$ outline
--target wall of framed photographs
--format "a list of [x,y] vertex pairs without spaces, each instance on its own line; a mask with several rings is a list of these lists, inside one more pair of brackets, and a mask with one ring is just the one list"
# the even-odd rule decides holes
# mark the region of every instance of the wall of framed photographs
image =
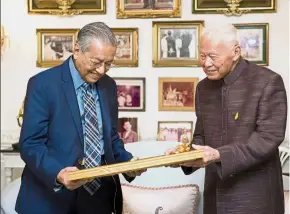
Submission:
[[[221,14],[192,14],[192,0],[183,0],[180,6],[169,12],[153,14],[156,18],[149,18],[151,11],[146,15],[124,9],[133,5],[122,5],[122,0],[107,0],[105,13],[77,15],[70,17],[61,17],[53,15],[29,14],[26,1],[1,0],[1,18],[10,42],[1,60],[1,132],[12,131],[19,133],[16,117],[26,92],[27,81],[33,75],[59,62],[62,58],[54,59],[47,59],[48,54],[44,49],[46,42],[56,33],[66,40],[67,47],[74,41],[75,32],[85,24],[95,21],[103,21],[113,28],[120,41],[125,46],[128,40],[132,41],[130,47],[129,56],[126,47],[118,52],[118,59],[115,66],[107,73],[120,83],[120,89],[129,85],[135,88],[138,104],[134,104],[135,97],[131,94],[131,103],[127,104],[125,100],[120,99],[121,106],[119,116],[121,117],[138,118],[133,122],[138,130],[138,140],[156,139],[159,123],[166,127],[167,121],[173,124],[192,122],[194,128],[195,120],[193,96],[184,96],[186,104],[182,105],[166,103],[162,105],[163,91],[167,91],[169,97],[177,91],[180,95],[193,94],[197,82],[206,77],[198,64],[198,37],[201,24],[223,22],[235,24],[245,38],[251,33],[255,33],[263,41],[258,52],[253,51],[249,54],[245,48],[244,56],[249,58],[261,65],[266,66],[282,75],[289,94],[289,12],[288,1],[278,1],[276,13],[265,13],[261,12],[229,17]],[[177,43],[180,39],[187,40],[186,35],[190,34],[194,36],[188,40],[188,46],[191,51],[183,50],[172,55],[170,51],[164,52],[163,35],[169,35],[170,30]],[[67,48],[68,55],[72,49]],[[180,0],[173,0],[175,4]],[[173,17],[168,19],[168,14]],[[186,85],[187,89],[181,87]],[[183,34],[185,38],[180,38]],[[160,3],[161,7],[165,7]]]

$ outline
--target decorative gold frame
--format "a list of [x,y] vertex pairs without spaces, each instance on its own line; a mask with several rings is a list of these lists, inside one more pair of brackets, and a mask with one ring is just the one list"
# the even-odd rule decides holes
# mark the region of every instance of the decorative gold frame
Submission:
[[53,15],[70,16],[75,15],[102,14],[106,14],[106,0],[100,0],[101,3],[100,8],[93,8],[93,6],[89,3],[97,2],[94,0],[90,0],[86,2],[82,1],[83,2],[78,2],[78,0],[76,0],[76,2],[71,5],[71,9],[66,10],[62,10],[56,2],[51,0],[43,0],[39,1],[39,6],[38,8],[35,4],[35,0],[27,0],[28,9],[28,13],[31,14]]
[[263,31],[263,59],[258,61],[249,60],[259,65],[264,66],[268,66],[269,64],[269,23],[248,23],[242,24],[244,23],[240,23],[238,24],[233,24],[238,30],[241,29],[262,29]]
[[77,39],[77,35],[79,31],[79,29],[38,29],[36,30],[37,38],[37,59],[36,66],[39,67],[52,67],[58,65],[59,65],[64,61],[62,60],[44,61],[42,59],[42,45],[43,41],[42,40],[42,36],[43,34],[62,35],[70,35],[74,36],[74,42],[72,43],[75,43]]
[[[195,14],[220,14],[222,10],[226,10],[228,9],[226,1],[222,0],[214,0],[216,1],[210,0],[192,0],[192,13]],[[240,2],[239,9],[243,10],[247,10],[248,13],[273,13],[277,12],[277,0],[266,0],[262,1],[248,0],[244,0]]]
[[137,160],[114,164],[105,165],[93,168],[80,170],[73,172],[68,173],[68,180],[72,181],[76,180],[89,179],[99,177],[111,176],[117,174],[146,169],[151,168],[160,167],[174,164],[178,164],[203,158],[205,154],[200,150],[195,150],[191,151],[177,154],[167,155],[162,155],[153,157],[145,158]]
[[[195,67],[200,66],[199,55],[199,48],[201,33],[204,25],[204,21],[202,20],[197,20],[193,21],[168,21],[154,22],[152,23],[153,31],[153,59],[152,59],[154,68],[155,67]],[[162,28],[170,28],[174,29],[179,28],[183,29],[184,28],[197,28],[198,33],[196,34],[198,35],[196,51],[197,51],[196,58],[187,60],[188,59],[161,59],[159,53],[158,45],[160,34],[160,29]]]
[[114,61],[114,65],[117,67],[138,67],[138,28],[112,28],[113,33],[131,33],[132,35],[132,60],[116,60]]
[[[159,88],[158,93],[159,107],[159,111],[195,111],[195,97],[196,87],[199,81],[199,78],[185,77],[172,77],[166,78],[163,77],[159,78]],[[193,106],[191,107],[187,107],[169,106],[163,106],[162,103],[163,99],[162,95],[163,89],[163,83],[166,82],[192,82],[194,85],[192,93],[193,93]]]
[[193,121],[158,121],[157,134],[161,133],[160,132],[160,125],[163,124],[172,124],[177,123],[175,124],[182,123],[187,123],[191,125],[191,134],[193,134]]
[[181,18],[181,0],[173,0],[173,10],[150,10],[146,9],[132,10],[125,10],[125,6],[124,1],[126,0],[115,0],[117,1],[116,3],[117,17],[118,19],[137,18]]

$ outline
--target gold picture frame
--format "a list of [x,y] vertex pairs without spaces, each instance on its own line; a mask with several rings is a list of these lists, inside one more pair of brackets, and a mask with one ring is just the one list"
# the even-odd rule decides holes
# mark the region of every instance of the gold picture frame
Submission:
[[[158,121],[157,133],[162,140],[163,141],[167,141],[182,142],[182,140],[184,137],[185,136],[187,137],[189,142],[191,142],[192,137],[193,133],[193,121]],[[173,132],[175,132],[175,134],[169,134]],[[186,132],[186,133],[183,132],[187,131]]]
[[199,78],[193,77],[163,77],[159,78],[159,89],[158,93],[159,101],[159,111],[195,111],[195,95],[196,87],[199,81]]
[[163,2],[159,3],[154,1],[153,5],[147,0],[149,5],[145,5],[145,2],[140,2],[142,1],[135,3],[133,2],[125,3],[125,0],[117,0],[116,4],[117,16],[118,19],[139,18],[180,18],[181,16],[181,0],[168,0],[167,5]]
[[[238,8],[243,11],[244,10],[248,12],[246,13],[273,13],[277,12],[277,0],[261,0],[257,1],[251,0],[244,0],[239,3],[239,4]],[[223,0],[214,0],[216,1],[210,0],[192,0],[192,13],[195,14],[217,14],[221,13],[220,10],[225,10],[229,9],[227,6],[227,2]]]
[[153,157],[143,158],[133,161],[129,161],[120,163],[112,164],[105,165],[92,168],[79,170],[74,172],[70,172],[68,175],[68,180],[72,181],[75,180],[89,179],[98,177],[102,177],[115,175],[128,172],[151,168],[166,166],[176,164],[184,163],[189,161],[193,161],[204,157],[204,152],[201,150],[192,150],[192,151],[175,154],[169,155],[162,155]]
[[73,2],[68,1],[69,5],[65,5],[66,2],[64,2],[64,5],[59,5],[56,1],[46,0],[27,0],[28,8],[28,14],[32,14],[53,15],[67,16],[78,15],[99,14],[106,14],[106,0],[102,0],[98,1],[94,0],[75,0],[75,2],[71,1]]
[[113,64],[117,67],[138,67],[138,28],[112,28],[113,33],[115,34],[116,38],[118,41],[118,46],[115,59]]
[[237,28],[241,47],[241,53],[243,58],[262,66],[268,66],[269,64],[269,23],[241,23],[237,24],[232,24]]
[[64,61],[72,54],[75,43],[77,39],[77,35],[80,29],[36,29],[37,39],[37,58],[36,67],[52,67],[60,64]]
[[[152,23],[153,31],[153,59],[152,59],[154,67],[195,67],[200,66],[200,59],[199,48],[201,33],[204,24],[204,20],[197,20],[193,21],[161,21],[159,22],[155,21]],[[179,47],[177,50],[177,42],[178,40]]]

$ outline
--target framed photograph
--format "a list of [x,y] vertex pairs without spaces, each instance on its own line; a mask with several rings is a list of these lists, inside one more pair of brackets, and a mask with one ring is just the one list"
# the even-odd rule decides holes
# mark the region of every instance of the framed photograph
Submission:
[[[227,5],[227,1],[223,0],[192,0],[192,13],[195,14],[216,14],[221,12],[216,11],[222,9],[226,9],[230,8]],[[249,13],[273,13],[277,11],[277,0],[261,0],[257,1],[251,0],[244,0],[239,3],[239,4],[238,8],[246,10],[249,10]]]
[[118,42],[118,46],[116,54],[114,61],[114,65],[117,67],[138,67],[138,28],[111,28],[114,33]]
[[159,93],[158,91],[159,99],[159,111],[195,111],[195,95],[196,87],[200,79],[196,78],[188,78],[186,77],[182,78],[178,78],[172,77],[170,78],[159,78]]
[[180,18],[181,16],[181,0],[116,0],[117,2],[117,18],[121,19],[130,18],[162,18],[160,17],[167,18]]
[[65,1],[57,0],[51,1],[53,0],[27,0],[28,2],[28,13],[31,14],[53,15],[61,15],[65,16],[76,15],[99,14],[105,14],[106,12],[106,0],[69,0],[67,1],[69,5],[64,4],[66,3]]
[[251,23],[249,24],[234,24],[234,26],[238,29],[238,33],[239,39],[241,46],[241,53],[243,58],[253,62],[259,65],[268,66],[269,64],[269,24],[267,23]]
[[169,22],[153,22],[153,66],[158,67],[182,67],[199,66],[199,47],[201,32],[204,22],[202,21],[173,21]]
[[182,142],[187,143],[191,142],[192,137],[193,133],[193,122],[191,121],[158,121],[158,129],[157,131],[158,135],[162,141],[167,141]]
[[118,107],[119,111],[145,111],[145,78],[113,78],[116,82],[117,86],[118,102]]
[[60,64],[70,56],[72,55],[74,46],[77,36],[79,29],[36,29],[37,37],[37,67],[52,67]]
[[132,143],[137,142],[139,138],[138,135],[138,118],[128,118],[123,117],[118,119],[118,133],[120,138],[122,138],[125,144],[128,143]]

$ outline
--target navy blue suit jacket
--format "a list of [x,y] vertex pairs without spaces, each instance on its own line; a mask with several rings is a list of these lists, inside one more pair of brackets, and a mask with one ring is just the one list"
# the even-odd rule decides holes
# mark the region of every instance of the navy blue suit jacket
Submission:
[[[21,185],[16,204],[16,212],[23,214],[61,214],[66,213],[70,205],[73,201],[75,191],[70,191],[65,188],[58,192],[54,192],[56,177],[60,170],[66,167],[76,165],[77,160],[84,157],[84,141],[80,115],[78,104],[72,78],[69,69],[69,60],[66,60],[62,65],[49,69],[34,76],[29,79],[25,101],[24,110],[24,118],[20,138],[20,151],[21,157],[26,164],[22,176]],[[115,81],[105,74],[96,84],[100,100],[102,113],[104,145],[105,158],[108,164],[127,161],[131,159],[132,155],[124,149],[123,141],[119,138],[117,130],[118,118],[117,89]],[[120,185],[119,178],[118,185]]]

